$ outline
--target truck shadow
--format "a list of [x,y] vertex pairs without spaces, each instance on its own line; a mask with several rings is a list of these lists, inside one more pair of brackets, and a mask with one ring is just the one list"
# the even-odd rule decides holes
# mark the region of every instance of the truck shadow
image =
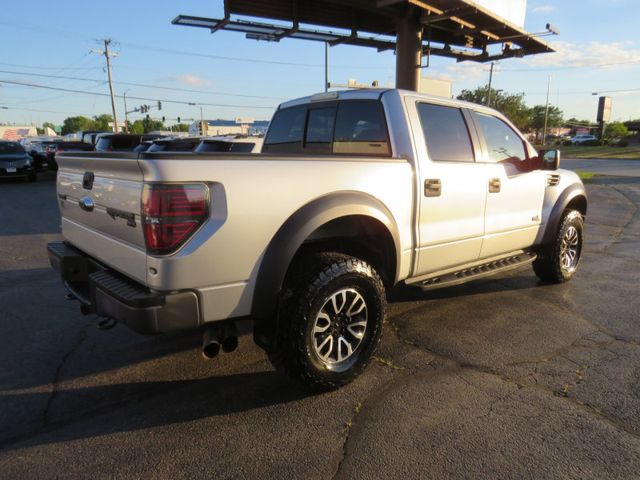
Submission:
[[[286,403],[306,398],[311,395],[293,385],[287,378],[273,371],[261,371],[200,379],[127,383],[58,391],[45,416],[44,425],[29,432],[22,432],[0,439],[0,450],[12,450],[92,438],[112,434],[132,432],[150,428],[239,413]],[[46,404],[50,393],[29,393],[29,394],[4,395],[1,399],[23,404]]]

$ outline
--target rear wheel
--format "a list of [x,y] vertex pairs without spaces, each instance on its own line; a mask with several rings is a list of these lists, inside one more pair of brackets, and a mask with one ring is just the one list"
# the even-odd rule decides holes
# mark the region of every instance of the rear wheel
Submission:
[[385,290],[381,279],[372,267],[360,259],[336,253],[320,253],[306,258],[294,265],[285,285],[279,315],[276,347],[270,354],[270,359],[275,366],[313,390],[327,390],[336,388],[348,383],[358,376],[369,362],[379,342],[386,307]]
[[37,174],[35,170],[33,172],[29,174],[26,178],[28,182],[36,182],[37,180]]
[[583,245],[584,222],[581,213],[575,210],[566,210],[557,232],[551,244],[544,249],[533,263],[534,272],[542,281],[552,283],[561,283],[570,280],[576,272],[581,256]]

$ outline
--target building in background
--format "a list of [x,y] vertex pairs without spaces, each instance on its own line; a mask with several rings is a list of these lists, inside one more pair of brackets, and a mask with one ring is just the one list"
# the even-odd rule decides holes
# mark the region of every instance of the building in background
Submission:
[[16,141],[22,138],[30,136],[35,136],[38,134],[35,126],[25,125],[0,125],[0,139],[5,140],[11,140]]
[[238,123],[240,119],[232,120],[224,120],[219,119],[215,120],[204,120],[203,124],[205,131],[201,133],[201,121],[194,121],[189,127],[189,135],[213,136],[228,135],[252,135],[258,132],[265,132],[269,122],[267,121],[258,121]]

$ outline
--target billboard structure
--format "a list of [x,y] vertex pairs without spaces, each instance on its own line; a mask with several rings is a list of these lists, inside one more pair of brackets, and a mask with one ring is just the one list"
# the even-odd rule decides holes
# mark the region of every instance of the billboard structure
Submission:
[[[414,90],[419,89],[423,57],[434,55],[453,58],[459,61],[489,62],[502,59],[555,51],[540,38],[553,32],[531,33],[523,29],[526,0],[293,0],[224,0],[225,17],[221,19],[180,15],[173,20],[173,24],[207,29],[212,33],[222,30],[242,32],[250,39],[277,42],[287,38],[324,42],[328,46],[344,44],[376,48],[379,52],[393,50],[396,54],[396,87]],[[255,21],[268,18],[271,22]]]
[[475,2],[478,6],[483,7],[495,15],[520,28],[524,28],[524,24],[526,15],[527,0],[475,0]]

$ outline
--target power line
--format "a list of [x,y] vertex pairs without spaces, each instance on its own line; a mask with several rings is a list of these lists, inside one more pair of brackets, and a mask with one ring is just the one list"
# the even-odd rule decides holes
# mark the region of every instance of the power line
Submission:
[[[110,95],[105,93],[83,91],[58,87],[54,87],[30,83],[24,82],[20,82],[12,80],[0,79],[0,84],[5,83],[11,85],[15,85],[36,88],[83,94],[104,97],[110,97]],[[273,106],[238,105],[236,104],[226,104],[202,102],[197,102],[197,105],[220,107],[243,108],[271,109],[276,108]],[[132,96],[128,96],[129,99],[141,100],[154,102],[159,101],[176,104],[193,106],[194,102],[185,101],[161,98],[156,98]],[[117,98],[123,98],[122,95],[113,95]]]
[[[193,93],[198,93],[214,95],[232,96],[246,98],[284,100],[288,100],[287,98],[281,97],[274,97],[253,95],[222,92],[215,92],[204,90],[185,88],[160,86],[133,82],[121,81],[113,81],[114,84],[147,88]],[[59,79],[85,81],[91,81],[96,82],[101,80],[70,76],[56,75],[16,71],[0,70],[0,73],[37,77]]]
[[[324,64],[317,64],[294,62],[261,59],[257,58],[237,57],[226,56],[207,54],[195,52],[177,50],[125,42],[119,42],[123,46],[128,46],[129,48],[152,51],[174,55],[185,56],[191,56],[201,58],[206,58],[218,60],[264,64],[271,64],[285,66],[303,67],[324,68]],[[360,66],[354,67],[354,65],[332,65],[332,68],[338,68],[351,69],[355,68],[367,70],[390,70],[391,67],[371,66]]]

